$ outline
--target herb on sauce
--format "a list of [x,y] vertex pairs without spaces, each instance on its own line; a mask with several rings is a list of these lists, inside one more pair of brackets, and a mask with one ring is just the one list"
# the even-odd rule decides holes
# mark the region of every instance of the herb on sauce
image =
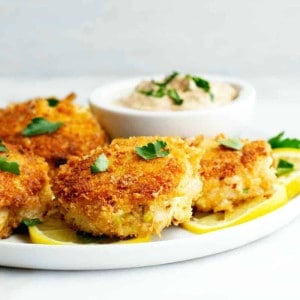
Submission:
[[164,96],[165,96],[166,92],[165,93],[165,88],[161,87],[157,90],[153,90],[143,91],[145,90],[138,91],[141,93],[147,96],[150,96],[160,98]]
[[93,165],[92,164],[90,168],[92,173],[95,173],[104,172],[108,169],[109,163],[109,161],[105,154],[101,154],[95,161]]
[[220,145],[224,146],[224,147],[236,150],[241,150],[243,148],[243,144],[239,138],[231,138],[224,140],[220,140],[218,141]]
[[293,138],[283,138],[284,134],[284,132],[280,132],[279,134],[269,139],[268,142],[271,145],[272,149],[277,148],[300,148],[300,140]]
[[58,130],[63,124],[62,122],[51,122],[46,119],[41,117],[37,117],[37,118],[32,119],[31,123],[28,124],[26,128],[22,131],[22,135],[27,136],[34,136],[43,134],[48,133],[52,133]]
[[148,160],[156,158],[163,157],[167,156],[170,152],[169,149],[166,149],[167,143],[164,141],[160,141],[158,140],[153,143],[148,143],[147,145],[140,147],[135,147],[135,152],[140,156],[146,160]]
[[51,107],[55,107],[59,104],[59,100],[55,98],[51,97],[53,98],[48,98],[47,101],[48,101],[48,105]]
[[7,157],[5,156],[1,156],[0,159],[0,170],[6,172],[12,173],[17,175],[21,175],[20,174],[19,164],[16,162],[11,162],[7,161]]
[[167,90],[167,92],[168,96],[172,99],[175,105],[182,105],[184,101],[181,97],[180,99],[180,97],[175,89],[171,89]]
[[178,76],[180,74],[176,71],[174,71],[171,75],[167,76],[163,82],[160,82],[152,81],[152,83],[161,87],[165,87],[170,83],[172,82],[174,78]]
[[289,173],[294,170],[294,164],[282,159],[280,159],[277,166],[277,173],[276,171],[277,176],[279,176]]

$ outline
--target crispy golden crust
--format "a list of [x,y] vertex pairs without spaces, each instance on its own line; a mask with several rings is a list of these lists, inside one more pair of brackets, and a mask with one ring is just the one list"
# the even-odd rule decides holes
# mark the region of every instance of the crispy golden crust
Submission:
[[[31,150],[36,154],[45,158],[52,168],[66,161],[72,155],[78,155],[86,153],[100,145],[107,143],[107,137],[104,131],[99,125],[96,120],[88,110],[79,107],[73,104],[73,100],[76,94],[71,94],[60,101],[58,105],[54,107],[50,107],[46,99],[39,98],[22,103],[10,105],[8,108],[0,110],[0,138],[10,143],[19,144]],[[50,121],[55,122],[59,121],[65,124],[55,132],[50,134],[46,134],[30,137],[26,137],[21,134],[22,130],[30,123],[32,119],[38,117],[43,117]]]
[[6,156],[9,162],[16,161],[19,165],[20,171],[20,175],[2,171],[0,169],[0,238],[8,237],[13,229],[17,227],[24,218],[38,218],[42,219],[44,214],[47,210],[51,202],[53,197],[49,182],[48,171],[48,165],[43,158],[34,155],[25,151],[19,146],[10,145],[10,144],[5,143],[9,151],[0,153],[1,156]]
[[190,141],[190,145],[197,148],[203,148],[205,151],[200,163],[199,173],[203,182],[203,190],[200,198],[194,202],[194,206],[201,211],[214,211],[231,210],[234,206],[243,201],[247,201],[258,196],[270,196],[274,191],[273,187],[276,180],[275,170],[273,167],[273,162],[270,145],[265,141],[253,141],[243,140],[244,146],[240,151],[229,149],[219,145],[218,140],[227,138],[223,135],[219,135],[214,139],[205,139],[202,135]]
[[[105,234],[111,236],[125,237],[130,236],[143,236],[155,233],[159,234],[163,228],[170,225],[172,221],[176,224],[189,219],[191,215],[191,204],[194,197],[199,194],[201,187],[200,181],[193,169],[189,160],[190,156],[189,149],[184,141],[179,138],[163,137],[136,137],[127,139],[115,139],[109,146],[102,149],[98,148],[88,156],[80,158],[73,158],[65,165],[61,167],[58,175],[54,180],[54,192],[65,216],[66,221],[71,224],[77,229],[97,235]],[[168,156],[147,161],[135,154],[135,146],[142,146],[157,140],[163,140],[167,142],[167,148],[171,151]],[[92,174],[90,167],[101,153],[104,153],[109,160],[109,169],[105,172]]]

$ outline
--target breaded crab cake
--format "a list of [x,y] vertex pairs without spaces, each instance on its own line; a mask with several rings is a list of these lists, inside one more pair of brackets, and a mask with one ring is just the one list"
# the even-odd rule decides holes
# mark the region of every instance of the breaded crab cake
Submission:
[[0,138],[12,144],[19,144],[26,148],[31,150],[36,154],[45,158],[52,169],[63,163],[72,155],[79,155],[87,153],[98,146],[107,143],[107,136],[88,109],[84,109],[72,103],[76,94],[71,94],[59,101],[54,98],[37,98],[23,103],[13,104],[4,109],[0,109]]
[[[65,165],[61,166],[60,170],[53,183],[53,190],[67,223],[71,224],[75,229],[92,234],[96,236],[102,235],[115,236],[122,238],[136,236],[140,237],[159,233],[172,223],[176,225],[190,219],[191,215],[191,206],[193,199],[199,196],[202,187],[196,168],[192,167],[197,164],[198,156],[194,154],[182,139],[175,137],[132,137],[127,139],[116,139],[108,146],[103,149],[99,147],[87,156],[73,158]],[[136,147],[151,146],[156,146],[161,143],[165,145],[162,150],[166,156],[149,159],[144,159],[136,153]],[[101,159],[108,163],[108,167],[104,171],[96,173],[91,172],[97,158]]]
[[42,219],[47,210],[53,198],[53,195],[50,187],[48,173],[48,165],[43,158],[37,156],[31,153],[24,152],[20,146],[12,145],[1,142],[0,145],[0,238],[5,238],[9,236],[14,228],[15,228],[25,219],[32,219],[37,218]]
[[204,138],[202,135],[194,139],[190,139],[189,144],[194,147],[201,148],[204,152],[201,159],[199,167],[199,174],[203,183],[203,189],[200,197],[193,204],[197,210],[207,212],[212,211],[216,212],[221,211],[232,210],[234,206],[244,201],[248,201],[258,196],[268,197],[272,195],[274,191],[274,185],[276,181],[276,172],[273,163],[270,145],[266,141],[260,140],[256,141],[240,140],[242,149],[238,150],[221,145],[228,140],[227,136],[221,134],[213,139]]

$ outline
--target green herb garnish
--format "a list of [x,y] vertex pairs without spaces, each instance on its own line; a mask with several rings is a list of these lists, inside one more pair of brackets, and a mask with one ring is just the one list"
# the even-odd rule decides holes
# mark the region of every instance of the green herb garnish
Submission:
[[32,218],[34,219],[25,219],[21,222],[28,227],[33,226],[34,226],[41,223],[40,219],[36,218]]
[[109,163],[109,161],[105,154],[101,154],[95,161],[93,165],[92,164],[90,168],[92,173],[95,173],[104,172],[108,169]]
[[209,94],[211,102],[212,101],[214,101],[214,95],[211,91],[211,87],[209,81],[206,80],[202,78],[196,76],[186,75],[186,78],[191,79],[193,80],[197,87],[201,88],[202,89],[207,93]]
[[166,92],[164,88],[162,87],[161,87],[157,90],[153,90],[143,91],[145,90],[138,91],[141,93],[147,96],[150,96],[160,98],[164,96],[165,96]]
[[182,105],[184,101],[181,97],[180,99],[180,97],[175,89],[171,89],[167,90],[167,92],[168,96],[172,99],[175,105]]
[[153,143],[148,143],[147,145],[140,147],[135,147],[135,152],[140,156],[146,160],[148,160],[156,158],[163,157],[167,156],[170,152],[169,149],[165,149],[165,148],[167,145],[168,144],[164,141],[160,141],[158,140]]
[[153,84],[157,85],[161,87],[165,87],[171,82],[172,82],[175,77],[178,77],[176,76],[180,74],[176,71],[174,71],[171,75],[167,76],[163,82],[159,82],[153,81],[152,80]]
[[59,129],[64,123],[60,122],[51,122],[46,119],[41,117],[37,117],[37,118],[32,119],[31,123],[28,124],[26,128],[22,131],[22,135],[27,136],[34,136],[43,134],[48,133],[52,133]]
[[3,144],[1,138],[0,141],[0,152],[7,152],[8,151],[7,147]]
[[19,164],[16,162],[11,162],[7,161],[7,157],[5,156],[1,156],[0,159],[0,170],[6,172],[12,173],[17,175],[21,175],[20,174]]
[[289,173],[294,170],[294,164],[282,159],[280,159],[277,166],[277,173],[276,171],[277,176],[279,176]]
[[241,150],[243,148],[243,144],[239,138],[231,138],[224,140],[220,140],[218,141],[220,145],[224,146],[224,147],[236,150]]
[[55,107],[59,104],[59,100],[56,98],[51,97],[53,98],[48,98],[47,101],[48,101],[48,105],[51,107]]
[[299,140],[295,138],[283,138],[284,134],[284,132],[282,132],[277,135],[273,137],[268,140],[269,143],[273,149],[276,148],[300,148],[300,140]]

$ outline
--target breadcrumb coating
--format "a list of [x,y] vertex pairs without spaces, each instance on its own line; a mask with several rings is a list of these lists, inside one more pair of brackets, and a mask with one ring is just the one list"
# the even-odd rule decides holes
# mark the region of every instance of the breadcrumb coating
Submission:
[[216,212],[221,211],[232,210],[235,206],[244,201],[248,201],[258,196],[269,197],[273,194],[276,180],[276,174],[273,162],[270,145],[265,141],[261,140],[256,141],[242,140],[244,147],[240,150],[229,149],[221,145],[217,141],[227,139],[226,135],[220,134],[213,139],[209,139],[202,136],[199,136],[188,141],[192,147],[204,149],[204,153],[201,159],[199,167],[199,174],[203,183],[203,189],[200,197],[194,201],[193,205],[197,210],[207,212],[212,211]]
[[[182,139],[175,137],[132,137],[127,139],[116,139],[108,146],[103,148],[99,147],[86,156],[72,158],[66,165],[61,166],[59,173],[54,179],[53,189],[65,220],[77,230],[87,232],[97,236],[101,235],[116,236],[122,238],[136,236],[144,236],[161,233],[162,229],[172,224],[176,225],[188,220],[191,216],[191,205],[194,198],[198,197],[201,190],[201,184],[197,170],[193,166],[197,165],[199,155],[195,155]],[[170,152],[168,156],[147,160],[142,158],[136,154],[135,147],[143,146],[156,141],[161,140],[165,141]],[[106,171],[93,174],[90,169],[98,156],[104,153],[109,161],[109,166]]]
[[20,175],[0,170],[0,238],[5,238],[9,236],[13,230],[15,228],[25,219],[29,219],[38,218],[42,220],[44,215],[47,211],[51,204],[53,196],[49,182],[48,171],[48,165],[43,158],[37,156],[24,150],[19,146],[3,143],[9,151],[0,153],[0,156],[6,156],[9,162],[17,162],[20,170]]
[[[25,148],[32,150],[35,154],[44,157],[53,169],[65,162],[72,155],[79,155],[87,153],[98,146],[107,143],[107,136],[88,109],[82,108],[72,103],[76,95],[72,93],[62,100],[55,106],[50,106],[46,98],[38,98],[21,103],[11,105],[4,109],[0,109],[0,138],[10,143],[21,145]],[[42,117],[52,122],[63,122],[63,126],[56,131],[50,134],[43,134],[35,136],[23,136],[22,132],[31,121],[38,117]]]

